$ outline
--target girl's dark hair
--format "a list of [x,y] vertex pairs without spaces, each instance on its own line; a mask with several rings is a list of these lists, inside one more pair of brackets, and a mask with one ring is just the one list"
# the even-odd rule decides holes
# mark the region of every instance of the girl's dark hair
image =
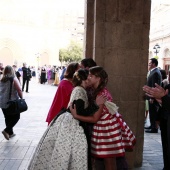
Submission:
[[13,69],[10,65],[8,65],[4,68],[3,73],[3,75],[1,81],[4,82],[8,81],[9,79],[13,77],[14,78],[15,77],[15,73]]
[[162,80],[167,79],[166,71],[161,69],[160,71],[162,76]]
[[96,97],[100,91],[104,89],[106,87],[108,80],[108,75],[105,70],[101,67],[100,66],[96,66],[89,69],[90,74],[97,76],[95,77],[100,77],[100,82],[98,86],[95,90],[94,92],[94,96],[96,99]]
[[80,86],[83,80],[86,80],[88,76],[88,71],[83,69],[80,69],[74,73],[73,77],[72,82],[74,86]]
[[81,63],[84,67],[84,68],[88,67],[89,68],[96,66],[96,62],[91,58],[86,58],[82,60],[81,59]]
[[70,63],[68,66],[64,75],[64,78],[72,79],[73,77],[73,75],[75,72],[79,67],[79,63]]

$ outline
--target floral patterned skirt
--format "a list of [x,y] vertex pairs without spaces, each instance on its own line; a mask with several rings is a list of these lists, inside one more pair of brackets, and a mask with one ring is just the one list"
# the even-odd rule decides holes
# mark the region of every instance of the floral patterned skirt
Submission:
[[65,112],[50,124],[40,141],[33,156],[29,166],[28,170],[80,170],[87,170],[87,141],[84,132],[83,128],[79,125],[79,121],[74,119],[70,113],[69,112]]

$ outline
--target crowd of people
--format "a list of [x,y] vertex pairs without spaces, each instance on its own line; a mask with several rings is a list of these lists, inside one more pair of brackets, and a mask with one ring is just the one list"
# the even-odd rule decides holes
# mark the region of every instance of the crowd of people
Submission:
[[47,66],[45,65],[41,67],[38,67],[37,73],[38,81],[39,83],[44,84],[48,84],[56,86],[58,86],[60,82],[64,77],[63,78],[64,74],[65,70],[66,70],[66,66],[58,66],[60,67],[54,66],[49,65]]
[[[113,103],[111,94],[106,87],[108,80],[107,72],[101,67],[97,65],[92,58],[82,59],[81,63],[69,63],[67,67],[43,66],[36,71],[34,67],[27,67],[27,63],[23,63],[23,67],[18,69],[16,65],[3,67],[3,63],[0,63],[0,74],[1,78],[0,83],[1,88],[0,103],[5,119],[6,128],[1,132],[7,140],[16,135],[13,130],[21,115],[8,115],[8,108],[9,90],[12,77],[12,99],[22,98],[23,93],[26,84],[25,92],[29,93],[29,82],[31,78],[38,77],[40,84],[44,84],[57,85],[58,87],[46,119],[48,127],[41,139],[33,156],[29,166],[28,170],[45,169],[86,169],[90,170],[94,168],[99,169],[98,164],[108,170],[126,170],[128,167],[125,156],[125,151],[128,149],[132,150],[136,142],[136,138],[118,111],[118,107]],[[146,112],[149,113],[150,126],[145,128],[147,133],[157,133],[160,126],[163,152],[164,166],[164,170],[170,169],[170,104],[170,86],[166,71],[162,69],[158,68],[158,60],[152,57],[149,61],[147,78],[147,82],[143,89],[146,93]],[[1,91],[4,91],[3,96]]]

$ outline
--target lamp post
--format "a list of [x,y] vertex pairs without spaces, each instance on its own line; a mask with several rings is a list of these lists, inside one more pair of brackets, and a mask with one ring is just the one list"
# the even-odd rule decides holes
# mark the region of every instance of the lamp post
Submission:
[[158,54],[160,50],[160,46],[157,44],[153,47],[154,51],[154,52],[156,55],[157,57],[157,53]]
[[37,58],[38,68],[39,66],[40,53],[37,53],[35,54]]

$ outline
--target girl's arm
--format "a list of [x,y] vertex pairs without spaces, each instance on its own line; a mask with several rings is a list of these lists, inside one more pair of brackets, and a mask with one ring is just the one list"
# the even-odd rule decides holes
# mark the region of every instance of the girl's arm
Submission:
[[21,86],[18,79],[15,77],[13,81],[14,82],[14,86],[16,89],[20,98],[23,98],[23,94],[21,88]]
[[99,110],[97,112],[96,111],[94,115],[88,116],[84,116],[78,115],[76,110],[76,106],[74,104],[74,108],[72,107],[70,107],[71,114],[72,114],[74,118],[84,122],[95,123],[100,119],[101,115],[103,110],[104,104],[100,104],[102,105],[99,105]]

